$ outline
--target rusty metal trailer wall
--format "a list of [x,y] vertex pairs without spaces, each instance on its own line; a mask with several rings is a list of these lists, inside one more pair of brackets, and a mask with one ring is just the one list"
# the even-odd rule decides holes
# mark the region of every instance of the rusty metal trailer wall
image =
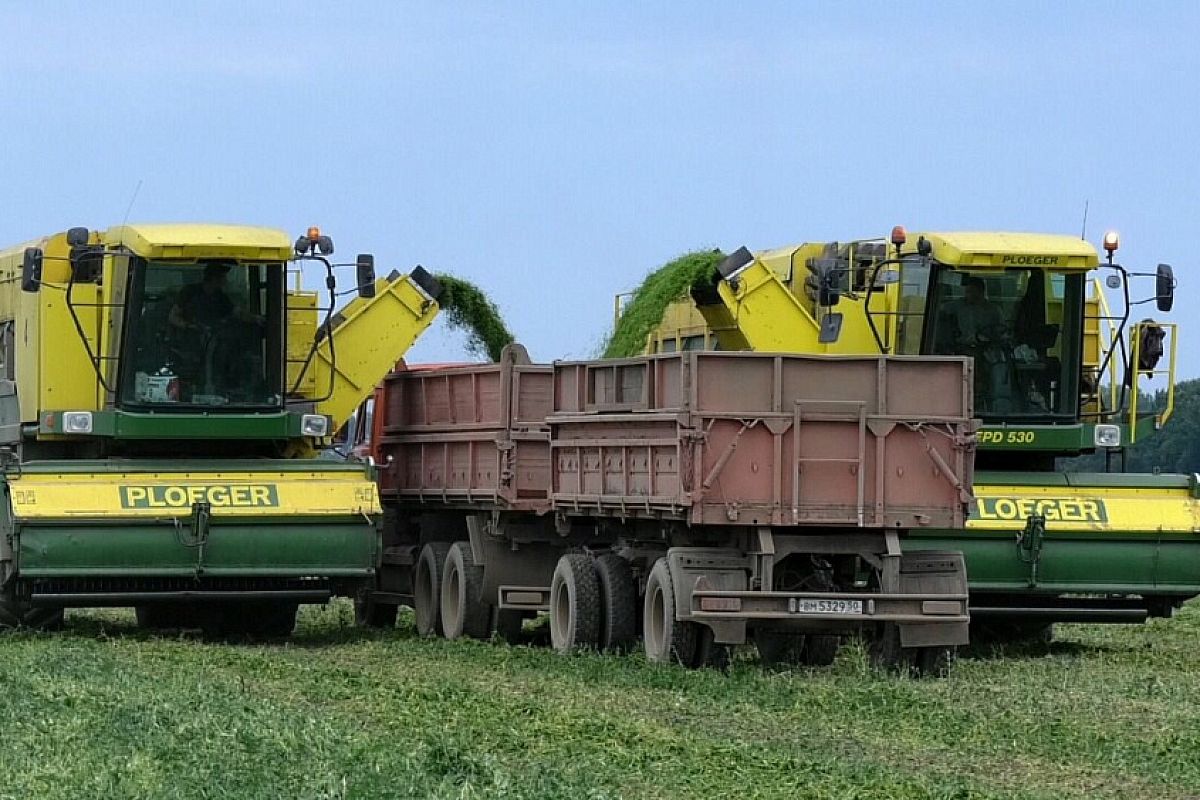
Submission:
[[548,509],[550,474],[547,416],[551,413],[552,370],[549,366],[521,364],[509,360],[504,363],[394,372],[386,381],[383,390],[384,421],[380,446],[380,489],[383,497],[426,500],[452,506],[494,506],[519,510],[543,511]]
[[961,527],[972,479],[973,420],[970,362],[962,358],[842,357],[734,353],[684,352],[628,360],[555,364],[555,413],[550,419],[554,474],[553,505],[578,514],[682,518],[693,524],[731,525],[895,527]]
[[973,423],[970,361],[958,358],[840,357],[731,353],[685,352],[621,360],[557,363],[553,367],[511,363],[395,373],[385,386],[381,489],[385,497],[436,501],[444,505],[542,512],[555,508],[567,514],[674,519],[694,524],[896,528],[961,526],[972,478]]

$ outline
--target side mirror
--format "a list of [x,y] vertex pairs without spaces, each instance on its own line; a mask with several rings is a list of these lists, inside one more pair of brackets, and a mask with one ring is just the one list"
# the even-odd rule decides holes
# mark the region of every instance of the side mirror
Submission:
[[1175,284],[1172,267],[1167,264],[1159,264],[1156,273],[1156,293],[1157,307],[1160,312],[1166,313],[1172,309]]
[[39,292],[41,282],[44,256],[43,251],[39,248],[26,248],[23,256],[21,286],[23,292]]
[[373,254],[359,254],[356,259],[357,289],[359,298],[372,298],[376,295],[375,285],[376,277],[374,259]]
[[804,284],[805,291],[811,300],[821,307],[829,308],[839,303],[840,297],[839,274],[844,268],[844,262],[836,258],[821,257],[807,259],[806,266],[810,274],[806,278]]
[[72,247],[80,247],[88,244],[90,236],[89,230],[85,227],[73,227],[68,230],[66,236],[67,244]]

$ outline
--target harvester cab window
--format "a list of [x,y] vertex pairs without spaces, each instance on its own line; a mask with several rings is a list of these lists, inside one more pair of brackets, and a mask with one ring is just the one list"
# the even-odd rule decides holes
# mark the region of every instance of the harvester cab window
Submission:
[[283,272],[281,264],[251,264],[214,259],[183,263],[135,261],[131,276],[119,397],[120,404],[129,406],[278,407],[282,405],[282,327],[280,323]]
[[906,259],[900,271],[899,297],[897,311],[897,344],[896,353],[904,355],[919,355],[921,351],[922,336],[927,308],[930,273],[930,263],[925,259],[921,258]]
[[1083,280],[1079,275],[1048,273],[1041,269],[1012,269],[969,272],[940,267],[933,285],[931,328],[927,335],[928,353],[972,356],[975,362],[975,409],[982,418],[1003,419],[1014,417],[1076,417],[1078,404],[1077,371],[1070,367],[1078,361]]

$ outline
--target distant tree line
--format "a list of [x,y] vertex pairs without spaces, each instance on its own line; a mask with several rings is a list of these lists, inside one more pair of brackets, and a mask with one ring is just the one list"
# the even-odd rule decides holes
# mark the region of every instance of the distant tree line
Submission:
[[[1134,444],[1126,448],[1125,471],[1132,472],[1200,473],[1200,379],[1193,379],[1176,384],[1174,413],[1164,427],[1141,438]],[[1105,458],[1103,453],[1097,453],[1072,459],[1064,459],[1060,466],[1069,471],[1105,471]],[[1165,407],[1165,391],[1152,395],[1142,394],[1139,398],[1139,410],[1151,411]],[[1114,457],[1114,470],[1119,469],[1119,459]]]

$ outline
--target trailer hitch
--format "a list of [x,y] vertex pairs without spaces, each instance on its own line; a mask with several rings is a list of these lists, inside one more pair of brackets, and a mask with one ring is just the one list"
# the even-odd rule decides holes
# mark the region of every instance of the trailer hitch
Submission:
[[1027,518],[1025,528],[1017,533],[1016,542],[1019,557],[1022,563],[1028,564],[1030,568],[1028,584],[1031,588],[1037,586],[1038,574],[1038,566],[1044,539],[1046,520],[1045,515],[1032,515]]
[[188,519],[188,530],[185,538],[181,521],[178,517],[172,519],[175,526],[177,540],[183,547],[196,549],[197,553],[195,572],[197,579],[201,576],[204,570],[204,563],[205,549],[210,531],[211,513],[211,503],[207,501],[200,501],[192,504],[190,517]]

